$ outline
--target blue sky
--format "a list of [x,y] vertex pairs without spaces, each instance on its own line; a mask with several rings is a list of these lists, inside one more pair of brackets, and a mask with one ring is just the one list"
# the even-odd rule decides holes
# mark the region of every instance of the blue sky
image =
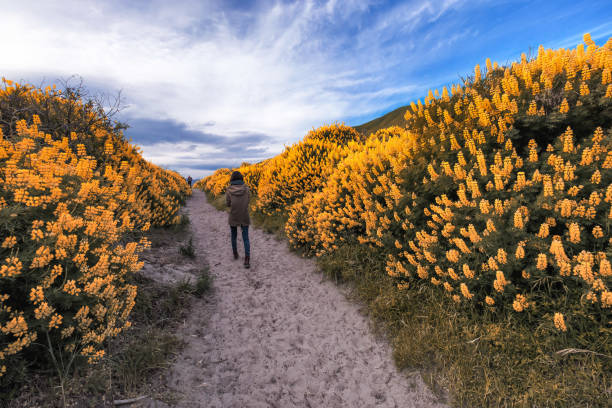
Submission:
[[290,1],[102,1],[74,0],[58,1],[0,0],[3,13],[0,42],[3,52],[0,75],[35,84],[55,82],[79,74],[88,88],[113,94],[121,89],[126,106],[119,118],[131,125],[125,134],[142,147],[144,157],[158,164],[198,178],[220,167],[234,166],[243,161],[258,161],[282,152],[283,147],[301,139],[309,129],[338,121],[355,126],[426,95],[427,90],[458,82],[461,76],[472,74],[475,63],[483,64],[487,57],[502,64],[518,59],[523,52],[535,51],[540,44],[548,48],[575,47],[587,31],[600,46],[612,35],[612,8],[609,1],[499,1],[495,0],[389,1],[348,0]]

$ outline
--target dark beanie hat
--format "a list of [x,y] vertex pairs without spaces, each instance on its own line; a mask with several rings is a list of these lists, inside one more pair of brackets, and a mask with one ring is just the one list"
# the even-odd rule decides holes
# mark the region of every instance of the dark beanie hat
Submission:
[[243,175],[238,171],[234,171],[231,175],[230,181],[241,180],[243,180]]

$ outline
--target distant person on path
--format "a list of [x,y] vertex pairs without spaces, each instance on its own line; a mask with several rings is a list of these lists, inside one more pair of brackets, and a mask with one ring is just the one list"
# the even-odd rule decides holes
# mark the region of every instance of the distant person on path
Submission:
[[192,180],[191,176],[188,176],[187,181],[188,184],[191,189],[192,182]]
[[248,209],[250,194],[248,186],[244,183],[243,176],[240,172],[234,171],[231,176],[229,185],[226,190],[226,203],[230,210],[228,219],[231,231],[231,242],[233,251],[234,259],[238,259],[239,255],[237,249],[237,227],[241,227],[245,253],[244,264],[244,268],[250,268],[250,245],[248,233],[248,229],[250,224],[250,219]]

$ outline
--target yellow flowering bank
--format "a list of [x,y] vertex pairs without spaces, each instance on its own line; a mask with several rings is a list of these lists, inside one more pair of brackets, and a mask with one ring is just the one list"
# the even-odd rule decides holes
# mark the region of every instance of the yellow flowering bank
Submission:
[[[610,223],[612,214],[612,137],[610,132],[612,41],[600,48],[586,35],[584,44],[573,50],[539,50],[538,57],[503,68],[488,67],[485,77],[478,76],[439,98],[427,97],[424,104],[413,104],[406,114],[410,129],[420,134],[421,150],[412,161],[427,157],[427,170],[403,186],[404,197],[411,196],[395,212],[407,215],[400,230],[385,226],[384,219],[376,215],[377,228],[385,229],[388,252],[387,273],[401,281],[419,281],[439,285],[457,302],[468,302],[497,314],[507,309],[519,314],[527,313],[553,332],[559,326],[554,320],[555,313],[564,313],[566,330],[572,330],[583,346],[594,347],[598,335],[611,332],[612,306],[608,301],[612,283],[609,268]],[[370,234],[365,239],[377,239]]]
[[180,221],[178,210],[190,191],[182,177],[145,161],[137,149],[125,140],[120,129],[92,104],[83,102],[74,91],[42,90],[3,80],[0,100],[0,204],[0,376],[10,377],[13,361],[25,361],[45,355],[52,361],[65,354],[79,356],[93,363],[104,355],[103,343],[129,326],[128,318],[136,297],[136,287],[128,282],[127,277],[142,267],[138,254],[149,245],[146,239],[137,237],[151,226],[169,225]]
[[362,136],[352,128],[341,124],[320,127],[308,133],[304,140],[289,147],[281,154],[271,159],[263,166],[257,188],[258,198],[255,208],[262,213],[269,215],[284,211],[292,204],[303,197],[307,193],[318,189],[341,158],[338,153],[343,151],[340,147],[352,141],[362,140]]
[[221,168],[216,170],[214,174],[208,177],[201,179],[194,184],[194,188],[197,188],[202,190],[207,191],[216,196],[220,195],[225,193],[225,188],[229,183],[232,170],[225,168]]
[[244,178],[245,183],[250,187],[252,193],[257,193],[257,190],[262,171],[267,162],[267,160],[256,164],[243,163],[240,167],[233,169],[222,168],[215,171],[213,175],[199,180],[194,184],[194,188],[209,192],[216,197],[225,193],[225,189],[229,183],[232,171],[240,171]]
[[[256,209],[267,215],[287,214],[285,230],[292,246],[317,255],[330,254],[344,245],[369,245],[386,257],[386,273],[395,279],[400,289],[434,286],[469,314],[511,317],[512,321],[538,328],[538,335],[567,336],[566,344],[611,355],[608,339],[612,331],[612,279],[610,254],[612,206],[612,40],[600,47],[587,34],[575,49],[540,49],[532,60],[523,54],[521,60],[504,67],[487,60],[484,71],[477,65],[474,75],[459,85],[429,93],[424,100],[411,103],[405,115],[407,127],[384,129],[364,140],[356,136],[339,139],[324,131],[311,132],[305,139],[262,165]],[[205,181],[213,187],[221,177],[215,174]]]
[[237,170],[243,174],[245,182],[258,197],[254,210],[267,215],[281,213],[293,203],[302,198],[306,193],[317,189],[340,160],[344,151],[342,147],[352,142],[362,141],[363,137],[352,128],[341,124],[335,124],[318,128],[309,132],[303,141],[287,147],[283,153],[271,159],[251,165],[244,162],[240,167],[232,169],[223,168],[217,170],[214,174],[199,181],[193,186],[216,196],[223,194],[229,182],[232,171]]
[[413,135],[401,128],[396,127],[382,130],[370,136],[364,143],[352,142],[344,147],[340,147],[337,155],[343,157],[320,189],[308,194],[289,208],[289,218],[285,229],[292,246],[303,247],[318,255],[334,250],[346,240],[357,237],[361,243],[368,242],[382,247],[382,231],[374,218],[381,218],[382,228],[387,228],[404,217],[393,210],[402,198],[399,185],[403,184],[406,167],[415,147]]

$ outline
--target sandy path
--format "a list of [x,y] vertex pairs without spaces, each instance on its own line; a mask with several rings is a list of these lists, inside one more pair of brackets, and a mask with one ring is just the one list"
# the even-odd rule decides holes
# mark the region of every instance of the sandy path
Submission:
[[442,406],[425,386],[419,376],[408,377],[398,372],[392,361],[389,348],[370,333],[367,318],[360,314],[356,305],[348,301],[336,285],[326,280],[317,272],[314,260],[300,258],[288,250],[286,244],[259,230],[250,229],[252,260],[250,270],[243,269],[241,260],[232,260],[226,213],[218,211],[208,204],[203,193],[195,192],[187,205],[198,253],[203,253],[210,266],[215,288],[212,302],[197,301],[190,316],[179,330],[187,344],[168,376],[170,385],[183,395],[179,407],[432,407]]

